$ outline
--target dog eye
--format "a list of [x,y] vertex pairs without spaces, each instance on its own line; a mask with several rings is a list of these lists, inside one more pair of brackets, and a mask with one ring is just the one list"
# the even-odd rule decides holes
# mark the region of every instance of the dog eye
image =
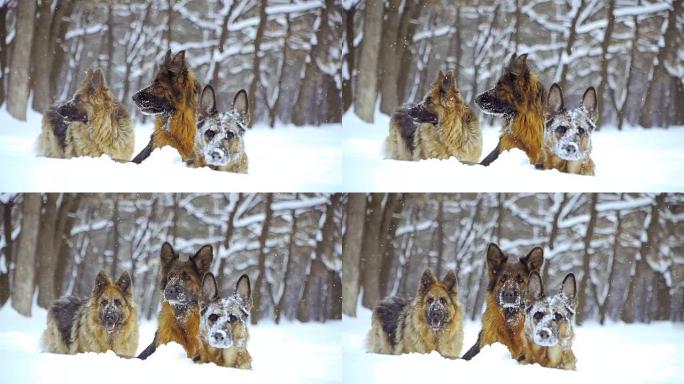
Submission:
[[231,314],[229,317],[229,322],[231,322],[232,323],[237,321],[239,319],[236,316]]
[[440,298],[439,300],[442,305],[446,305],[446,299],[444,298]]
[[121,304],[120,300],[118,299],[116,299],[115,298],[114,303],[116,306],[120,306]]
[[218,320],[218,315],[216,314],[211,314],[208,318],[210,322],[214,322]]
[[580,135],[584,135],[585,133],[585,129],[583,128],[578,128],[578,134]]
[[427,299],[427,304],[432,304],[434,301],[434,299],[430,297],[430,298]]
[[556,132],[561,135],[564,135],[566,133],[567,129],[568,128],[564,126],[560,126],[556,128]]
[[518,276],[517,278],[517,282],[520,284],[524,283],[524,278],[523,280],[522,276]]
[[216,132],[212,130],[207,130],[205,133],[205,137],[209,140],[213,139],[213,136],[214,138]]
[[102,306],[106,306],[108,303],[108,301],[106,300],[102,300],[101,303]]
[[533,315],[534,319],[534,320],[539,321],[544,317],[544,313],[539,311]]
[[559,313],[555,313],[554,316],[554,320],[559,321],[563,319],[563,316]]
[[226,139],[229,140],[233,139],[235,136],[235,134],[233,132],[229,131],[226,134]]

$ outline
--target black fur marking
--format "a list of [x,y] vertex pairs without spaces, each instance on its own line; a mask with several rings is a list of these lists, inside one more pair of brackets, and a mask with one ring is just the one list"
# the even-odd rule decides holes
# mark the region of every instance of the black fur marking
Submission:
[[58,139],[61,148],[64,150],[66,146],[66,139],[68,124],[64,119],[64,117],[57,112],[58,106],[51,106],[45,113],[54,134]]
[[398,297],[391,297],[382,301],[376,306],[375,310],[382,326],[383,330],[388,336],[389,342],[393,348],[396,344],[396,335],[400,320],[401,315],[405,308],[408,304],[408,300]]
[[146,147],[137,155],[136,154],[135,158],[131,161],[137,164],[139,164],[150,156],[153,150],[153,142],[151,137],[150,140]]
[[401,136],[405,143],[410,153],[412,153],[415,149],[414,143],[414,139],[416,128],[413,118],[409,114],[406,108],[401,108],[395,111],[392,118],[399,127]]
[[434,113],[428,110],[422,102],[408,109],[408,115],[417,123],[425,123],[438,124],[438,116]]
[[478,338],[474,345],[461,357],[465,360],[470,360],[480,352],[480,346],[482,335],[482,331],[480,331],[478,335]]
[[142,352],[136,357],[139,359],[144,360],[146,359],[156,351],[158,330],[155,333],[155,334],[154,338],[151,344]]
[[73,296],[68,296],[55,302],[50,309],[55,320],[56,320],[58,329],[62,337],[64,343],[68,348],[71,343],[71,333],[74,322],[78,320],[76,315],[82,305],[86,304],[86,300]]
[[480,165],[487,166],[488,166],[498,158],[501,152],[500,147],[500,143],[497,143],[497,146],[493,149],[491,153],[484,158],[480,163]]

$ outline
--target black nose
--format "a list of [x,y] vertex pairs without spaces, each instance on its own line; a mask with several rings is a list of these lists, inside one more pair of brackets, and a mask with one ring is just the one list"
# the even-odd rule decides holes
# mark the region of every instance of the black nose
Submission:
[[576,147],[571,145],[567,146],[566,145],[565,149],[567,152],[572,153],[576,152]]
[[216,341],[222,341],[224,340],[224,336],[220,333],[215,333],[213,336]]
[[105,320],[108,321],[113,321],[115,320],[115,316],[113,314],[109,313],[108,313],[106,314],[105,315]]
[[219,160],[223,157],[221,152],[219,151],[212,151],[211,154],[212,159],[215,160]]
[[165,288],[165,296],[169,297],[173,297],[177,296],[178,292],[177,288],[174,286],[170,286]]
[[504,300],[508,302],[512,302],[515,301],[517,295],[516,294],[515,290],[511,289],[507,289],[503,291],[503,296]]
[[550,337],[550,333],[546,330],[542,330],[539,332],[539,336],[543,339],[548,339]]

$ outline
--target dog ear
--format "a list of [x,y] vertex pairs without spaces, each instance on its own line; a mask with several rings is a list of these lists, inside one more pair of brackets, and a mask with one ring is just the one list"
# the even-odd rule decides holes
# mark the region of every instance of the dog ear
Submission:
[[419,293],[424,294],[429,289],[430,285],[434,284],[437,280],[435,276],[432,271],[428,268],[423,273],[420,280]]
[[200,110],[205,116],[215,114],[217,110],[216,107],[216,101],[214,89],[211,85],[206,85],[202,91],[200,99]]
[[130,296],[131,294],[131,285],[132,287],[131,279],[130,275],[128,271],[124,271],[117,280],[116,284],[124,295],[126,296]]
[[527,298],[528,302],[532,302],[541,299],[544,295],[543,288],[543,284],[539,273],[535,271],[530,274],[528,283],[527,292]]
[[203,275],[204,273],[209,272],[213,258],[213,249],[211,245],[208,244],[201,247],[199,251],[193,256],[192,255],[191,260],[199,272],[199,275]]
[[507,262],[507,258],[500,249],[496,243],[490,243],[487,249],[487,253],[486,257],[488,270],[495,275],[501,267]]
[[182,72],[186,69],[185,54],[185,50],[182,50],[174,55],[168,64],[168,70],[174,74],[178,74]]
[[165,54],[163,62],[163,65],[167,65],[170,63],[171,59],[172,52],[171,49],[168,49]]
[[160,268],[160,287],[163,291],[166,285],[167,279],[166,277],[171,264],[178,256],[173,249],[173,247],[166,241],[162,246],[160,254],[161,263]]
[[517,57],[515,53],[511,59],[509,66],[509,71],[516,76],[520,76],[524,74],[527,70],[527,54],[523,54]]
[[449,292],[449,293],[453,295],[457,293],[458,283],[458,279],[456,274],[453,270],[449,269],[442,280],[442,282],[446,287]]
[[247,306],[251,306],[251,287],[249,278],[247,274],[243,274],[238,280],[236,284],[235,293],[239,296],[243,303],[247,305]]
[[569,273],[563,280],[561,288],[561,292],[570,302],[574,302],[576,295],[576,281],[575,277],[573,273]]
[[441,85],[441,91],[445,93],[451,90],[455,90],[456,88],[453,71],[449,70],[446,74],[442,80]]
[[93,73],[93,75],[91,81],[91,86],[95,89],[101,88],[106,86],[106,82],[105,78],[104,73],[101,68],[97,68]]
[[249,114],[249,103],[247,93],[244,89],[240,89],[234,96],[233,105],[233,111],[241,116],[246,119]]
[[202,297],[206,302],[210,302],[215,300],[219,298],[218,292],[218,288],[216,280],[214,276],[211,272],[203,274],[202,283]]
[[597,96],[596,92],[593,86],[590,86],[585,92],[582,99],[580,106],[587,112],[590,119],[595,122],[597,118],[598,113]]
[[109,278],[106,273],[102,270],[97,274],[92,292],[92,296],[95,297],[99,296],[103,291],[107,285],[111,284],[111,282]]
[[564,108],[564,99],[562,89],[556,82],[550,87],[546,103],[546,108],[547,112],[553,114],[561,112]]
[[529,272],[539,271],[540,270],[544,260],[543,251],[542,247],[535,247],[529,252],[527,256],[519,259],[527,268]]

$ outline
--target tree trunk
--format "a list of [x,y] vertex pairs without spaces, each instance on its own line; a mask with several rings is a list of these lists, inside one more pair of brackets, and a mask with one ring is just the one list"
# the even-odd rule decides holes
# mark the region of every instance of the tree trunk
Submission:
[[[6,42],[7,30],[7,20],[6,20],[9,7],[9,2],[4,2],[0,7],[0,105],[4,104],[5,96],[6,71],[7,65],[7,52],[8,50]],[[0,306],[3,304],[2,300],[0,300]]]
[[55,271],[55,293],[56,297],[61,296],[65,285],[65,274],[67,263],[72,254],[71,249],[70,235],[76,216],[75,214],[79,207],[80,202],[84,195],[82,194],[65,194],[62,198],[62,204],[60,205],[57,222],[55,241],[55,253],[57,257]]
[[585,310],[586,304],[586,293],[588,282],[591,278],[590,276],[591,242],[596,224],[598,212],[597,212],[596,207],[598,200],[598,193],[592,193],[590,198],[589,209],[589,220],[584,238],[583,271],[579,284],[577,295],[578,297],[577,304],[576,325],[582,325],[586,314]]
[[[117,278],[118,270],[118,258],[120,245],[119,243],[120,239],[119,222],[120,221],[119,214],[119,200],[117,195],[113,195],[112,198],[113,202],[112,225],[112,229],[111,233],[112,237],[112,260],[111,267],[110,276],[115,279]],[[148,219],[148,226],[150,221]]]
[[59,79],[65,61],[67,56],[67,50],[65,38],[66,33],[71,23],[70,17],[72,13],[75,4],[75,0],[58,0],[55,7],[51,29],[52,42],[51,43],[51,54],[52,60],[51,62],[49,83],[50,91],[50,102],[55,100],[58,94],[57,85],[63,86]]
[[[13,51],[10,66],[9,91],[7,103],[7,111],[15,118],[22,121],[26,121],[26,115],[27,103],[29,95],[31,57],[31,49],[34,32],[34,20],[36,12],[36,4],[35,0],[18,1],[16,16],[16,33],[13,45]],[[30,315],[30,301],[28,307],[21,310],[27,310]]]
[[371,308],[381,299],[380,294],[379,278],[382,259],[379,253],[379,237],[381,228],[382,216],[382,208],[383,194],[379,193],[373,193],[367,207],[364,225],[364,231],[362,243],[361,261],[363,266],[363,292],[362,305],[367,308]]
[[397,79],[399,68],[399,63],[397,53],[397,38],[399,31],[399,8],[401,4],[401,0],[389,0],[387,4],[386,17],[383,23],[380,57],[379,76],[380,80],[381,98],[380,111],[386,114],[391,114],[398,105],[397,94]]
[[12,300],[12,306],[19,314],[30,317],[34,291],[35,291],[35,264],[36,248],[38,236],[41,204],[41,194],[31,194],[23,195],[24,200],[22,206],[21,232],[19,236],[12,290],[11,294]]
[[[580,2],[576,14],[572,18],[571,23],[569,27],[568,36],[564,50],[565,56],[570,56],[575,42],[577,38],[577,25],[580,16],[585,5],[585,0],[580,0]],[[558,78],[558,82],[562,89],[568,89],[567,82],[567,78],[569,63],[563,62],[563,54],[561,54],[559,58],[560,74]]]
[[356,317],[356,309],[360,286],[359,273],[361,253],[361,249],[364,231],[364,224],[367,195],[358,193],[352,193],[348,195],[346,226],[346,231],[343,238],[342,259],[343,299],[343,313],[349,316]]
[[607,19],[607,24],[603,39],[601,46],[601,57],[599,74],[601,79],[597,92],[598,110],[599,115],[598,119],[597,130],[604,123],[606,114],[605,111],[604,95],[608,80],[608,52],[610,45],[611,38],[615,21],[614,12],[616,0],[608,0]]
[[378,52],[380,51],[380,45],[383,14],[383,1],[372,1],[366,3],[363,24],[363,40],[361,44],[361,49],[358,70],[358,78],[356,83],[355,112],[358,117],[365,122],[374,123],[374,114],[377,97]]
[[[350,6],[350,9],[345,9],[343,14],[345,29],[344,37],[346,41],[347,52],[343,59],[346,63],[347,74],[343,74],[342,89],[342,109],[344,113],[350,108],[353,102],[353,91],[352,87],[353,83],[353,74],[355,66],[354,27],[354,17],[356,10],[356,2]],[[345,79],[344,75],[348,76]]]
[[421,12],[425,8],[426,0],[407,1],[402,14],[399,27],[398,42],[398,50],[399,70],[397,78],[397,100],[399,105],[405,102],[406,88],[407,80],[412,77],[409,74],[413,60],[413,55],[411,49],[413,45],[413,39]]
[[[288,241],[288,256],[282,282],[283,287],[281,296],[274,310],[274,320],[276,324],[279,324],[287,298],[287,284],[289,280],[293,262],[295,255],[297,224],[297,219],[296,210],[292,209],[290,213],[291,226]],[[298,195],[295,195],[295,199],[297,199]]]
[[272,212],[273,193],[268,193],[265,197],[264,208],[265,216],[261,231],[259,238],[258,269],[258,273],[254,287],[252,291],[253,304],[251,316],[251,324],[257,324],[261,314],[261,288],[263,285],[266,278],[266,269],[265,265],[266,253],[266,242],[268,238],[273,210]]
[[50,103],[49,94],[49,73],[51,58],[49,49],[50,37],[50,32],[52,17],[51,10],[52,0],[39,0],[38,13],[33,41],[31,57],[31,70],[30,81],[33,91],[32,107],[35,111],[43,113]]
[[383,218],[380,230],[380,241],[379,254],[382,258],[382,262],[380,271],[379,280],[380,293],[381,297],[388,295],[389,284],[393,264],[395,257],[395,249],[396,233],[401,217],[401,213],[404,207],[404,198],[403,194],[391,193],[388,197],[383,214]]
[[6,203],[2,203],[3,211],[3,233],[5,241],[5,246],[2,250],[5,257],[5,272],[0,271],[0,308],[6,303],[10,296],[10,273],[12,266],[14,246],[14,242],[12,236],[13,231],[12,216],[12,210],[15,198],[11,196]]
[[44,196],[43,211],[40,220],[39,237],[37,243],[36,253],[39,267],[38,272],[38,305],[43,308],[47,309],[56,297],[54,286],[54,275],[56,256],[54,242],[57,217],[57,206],[58,194],[53,193],[49,193]]
[[250,127],[253,126],[255,118],[256,102],[257,86],[261,86],[260,60],[260,48],[262,43],[267,22],[268,21],[266,12],[267,0],[260,0],[259,5],[259,23],[256,30],[256,34],[254,40],[254,51],[252,59],[252,77],[248,92],[249,102]]
[[289,54],[289,43],[292,33],[291,23],[289,15],[288,13],[285,17],[286,29],[283,41],[282,63],[278,75],[277,86],[275,92],[277,92],[273,105],[269,110],[269,124],[271,128],[274,128],[276,123],[277,117],[279,110],[286,70],[289,66],[287,61]]
[[[616,213],[616,229],[612,249],[612,260],[608,276],[606,282],[608,285],[606,295],[603,302],[599,305],[599,323],[604,326],[607,314],[607,305],[612,293],[613,283],[619,251],[620,243],[620,238],[622,234],[622,216],[619,210]],[[624,196],[621,194],[620,199]]]

